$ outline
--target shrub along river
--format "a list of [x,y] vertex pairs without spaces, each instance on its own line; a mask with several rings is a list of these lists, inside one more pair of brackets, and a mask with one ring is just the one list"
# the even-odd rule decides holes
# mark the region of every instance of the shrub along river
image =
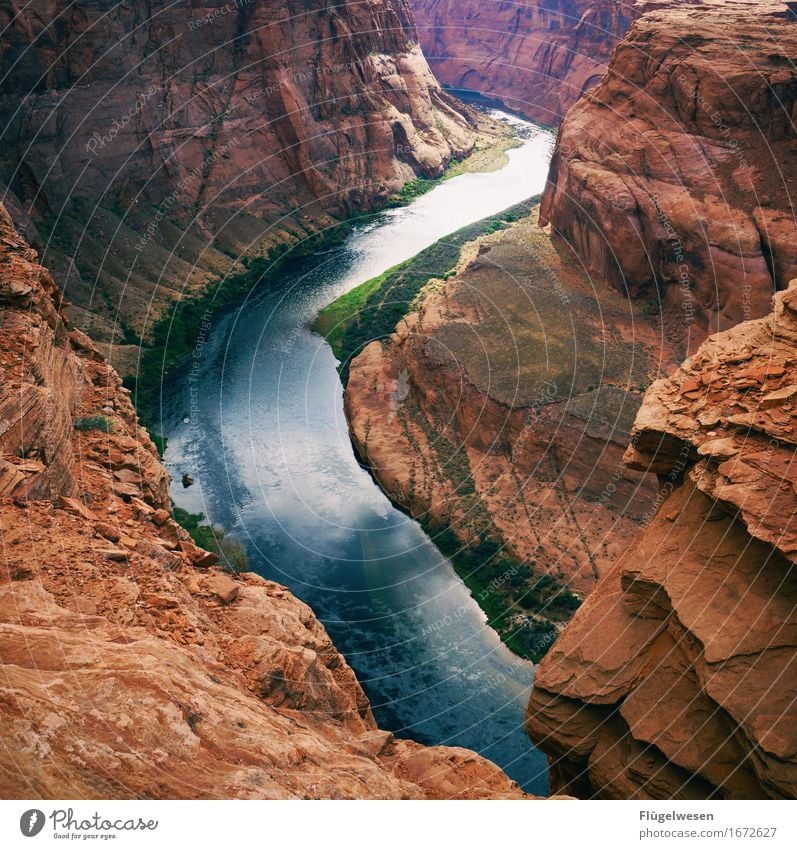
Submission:
[[[354,228],[344,243],[286,266],[277,284],[255,290],[236,308],[213,318],[200,354],[192,360],[190,378],[185,368],[172,375],[164,389],[163,433],[168,439],[165,461],[174,479],[172,495],[176,504],[226,529],[244,545],[255,570],[287,586],[313,609],[360,678],[380,727],[422,742],[469,747],[497,763],[528,791],[544,795],[548,788],[546,759],[530,742],[523,729],[523,716],[533,676],[533,665],[513,655],[498,639],[455,571],[416,522],[394,508],[355,458],[348,436],[336,359],[326,341],[308,328],[320,308],[457,229],[516,204],[543,189],[554,139],[548,132],[497,110],[491,114],[514,125],[523,144],[508,152],[508,163],[496,173],[467,173],[444,182],[409,205],[387,211]],[[185,490],[179,481],[188,472],[196,483]]]

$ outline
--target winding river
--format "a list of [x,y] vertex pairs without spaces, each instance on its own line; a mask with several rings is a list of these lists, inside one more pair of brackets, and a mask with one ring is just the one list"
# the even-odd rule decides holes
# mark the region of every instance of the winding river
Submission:
[[[380,726],[424,743],[466,746],[494,761],[531,793],[548,793],[546,759],[531,744],[522,727],[534,667],[503,647],[457,574],[416,522],[394,508],[354,457],[347,431],[335,358],[325,340],[307,329],[319,310],[334,299],[460,227],[506,208],[542,190],[553,143],[553,135],[496,109],[493,115],[515,126],[523,145],[509,152],[507,165],[493,174],[465,174],[445,182],[407,207],[389,210],[354,230],[342,245],[297,262],[282,274],[279,286],[255,291],[237,309],[214,317],[202,354],[192,362],[192,395],[186,371],[173,375],[163,392],[168,401],[162,425],[169,444],[164,458],[174,480],[172,495],[176,504],[226,528],[244,543],[254,567],[266,577],[284,584],[313,608],[359,677]],[[196,485],[184,489],[179,480],[188,471]]]

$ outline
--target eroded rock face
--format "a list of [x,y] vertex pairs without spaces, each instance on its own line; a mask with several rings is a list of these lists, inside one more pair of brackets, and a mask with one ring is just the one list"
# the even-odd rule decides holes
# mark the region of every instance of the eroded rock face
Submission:
[[438,176],[451,157],[467,154],[475,141],[459,105],[439,88],[420,51],[412,19],[404,0],[364,2],[228,2],[123,4],[110,0],[90,4],[39,0],[23,5],[0,1],[2,96],[0,100],[2,197],[73,305],[72,318],[98,342],[132,343],[179,293],[200,291],[216,275],[228,271],[243,253],[266,253],[270,246],[296,243],[344,218],[374,207],[414,175]]
[[65,331],[59,291],[0,206],[0,604],[0,735],[0,794],[5,798],[516,798],[524,795],[495,765],[464,749],[421,746],[378,729],[360,684],[310,609],[284,588],[252,573],[232,576],[213,566],[218,557],[198,548],[170,516],[167,475],[146,432],[140,426],[118,376],[82,333]]
[[660,483],[658,511],[612,571],[601,581],[539,667],[526,721],[533,741],[550,754],[555,786],[581,795],[617,798],[794,797],[797,793],[797,589],[794,579],[797,524],[794,459],[797,437],[797,357],[797,283],[775,297],[774,313],[708,339],[674,376],[651,385],[636,421],[627,460],[633,468],[657,472]]
[[551,126],[558,125],[568,108],[601,79],[614,47],[624,36],[643,3],[606,0],[563,0],[554,4],[543,0],[520,4],[493,0],[411,0],[424,52],[436,77],[447,86],[467,89],[497,98],[532,120]]
[[673,7],[647,13],[637,20],[613,56],[608,73],[598,86],[569,111],[561,127],[540,215],[592,271],[663,313],[672,333],[686,337],[691,353],[708,334],[768,313],[772,292],[783,288],[797,272],[792,194],[796,185],[794,108],[797,95],[797,31],[780,3],[735,0]]

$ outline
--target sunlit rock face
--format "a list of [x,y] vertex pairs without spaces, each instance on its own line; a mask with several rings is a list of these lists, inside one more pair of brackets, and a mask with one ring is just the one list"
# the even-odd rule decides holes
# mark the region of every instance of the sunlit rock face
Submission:
[[683,339],[690,353],[711,333],[768,313],[772,292],[783,288],[797,273],[797,229],[792,205],[797,176],[795,123],[797,31],[780,3],[735,0],[660,8],[640,17],[614,54],[608,72],[599,85],[570,109],[561,126],[540,217],[589,270],[661,315],[669,331]]
[[638,414],[626,460],[632,468],[658,473],[660,506],[646,518],[647,525],[610,573],[603,578],[540,665],[528,711],[527,726],[533,741],[550,755],[553,788],[583,796],[618,798],[793,798],[797,793],[797,594],[793,577],[797,548],[797,498],[795,494],[794,449],[797,444],[797,282],[775,296],[775,310],[764,319],[748,322],[710,338],[672,377],[653,383]]
[[[390,336],[371,343],[351,361],[345,399],[352,440],[381,486],[396,502],[436,532],[443,528],[457,539],[460,556],[473,556],[487,587],[474,595],[487,603],[500,593],[502,608],[510,611],[497,628],[532,655],[542,654],[577,606],[571,592],[585,597],[622,554],[656,497],[656,478],[625,467],[622,459],[644,388],[663,370],[675,367],[676,348],[662,343],[658,330],[636,305],[589,277],[557,251],[533,214],[463,248],[458,273],[424,291]],[[492,541],[498,554],[492,556],[484,541]]]
[[36,247],[73,305],[72,318],[98,342],[133,342],[181,291],[197,292],[244,253],[261,253],[276,244],[299,242],[336,221],[377,205],[414,175],[438,176],[452,156],[466,155],[474,140],[461,106],[440,89],[420,51],[412,18],[403,0],[360,2],[228,2],[74,3],[35,0],[24,5],[0,1],[2,95],[0,99],[0,181],[8,210]]

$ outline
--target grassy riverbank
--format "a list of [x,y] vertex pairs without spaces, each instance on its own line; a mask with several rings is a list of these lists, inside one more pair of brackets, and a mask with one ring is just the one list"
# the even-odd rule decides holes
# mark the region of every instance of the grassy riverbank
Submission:
[[143,423],[161,450],[165,445],[160,430],[160,405],[163,382],[170,371],[179,365],[188,361],[197,345],[203,341],[212,316],[241,302],[243,298],[257,288],[278,284],[280,273],[287,264],[301,259],[317,251],[339,244],[349,235],[354,221],[342,223],[310,235],[300,243],[283,245],[271,248],[267,256],[246,258],[242,262],[243,270],[224,275],[201,294],[182,298],[174,302],[166,312],[153,325],[148,342],[142,344],[137,376],[125,378],[125,385],[131,389],[135,406]]
[[415,300],[430,280],[447,278],[453,274],[459,262],[462,248],[467,243],[481,236],[495,232],[528,215],[533,205],[539,201],[539,197],[535,197],[467,226],[439,240],[410,259],[397,265],[345,294],[321,311],[314,325],[315,330],[325,336],[341,363],[341,373],[345,384],[349,361],[372,340],[386,337],[393,332],[398,321],[410,311]]
[[481,124],[473,152],[464,159],[453,159],[446,169],[442,176],[433,179],[421,177],[408,181],[400,191],[390,197],[387,204],[387,209],[404,206],[429,192],[439,185],[458,176],[469,173],[490,173],[501,170],[508,162],[508,151],[521,146],[522,142],[509,127],[502,124],[495,126],[485,123]]
[[437,529],[423,525],[425,529],[441,552],[447,557],[486,616],[489,624],[497,633],[504,644],[519,656],[538,663],[558,635],[558,629],[549,617],[559,615],[563,620],[568,619],[580,604],[580,600],[552,576],[535,573],[535,563],[521,563],[506,554],[503,546],[487,533],[483,534],[477,546],[465,547],[451,528]]
[[[510,546],[488,502],[499,493],[483,467],[474,469],[460,439],[451,434],[450,410],[422,404],[412,394],[395,411],[392,427],[382,424],[377,442],[404,445],[395,455],[379,454],[376,464],[404,461],[411,472],[393,500],[399,509],[410,510],[440,550],[446,555],[503,642],[516,654],[536,662],[547,652],[563,625],[580,605],[580,597],[569,588],[561,570],[551,568],[547,552],[531,545]],[[336,300],[320,316],[315,327],[326,335],[341,362],[344,381],[351,361],[372,339],[383,339],[386,350],[391,351],[390,337],[403,316],[416,309],[429,290],[429,280],[469,274],[465,267],[480,247],[489,244],[492,252],[508,251],[507,264],[534,232],[531,200],[458,231]],[[436,336],[446,335],[446,350],[454,350],[487,391],[513,398],[503,384],[522,367],[522,385],[536,386],[540,379],[539,362],[544,359],[528,341],[528,290],[518,283],[526,273],[540,274],[540,291],[534,295],[548,306],[557,331],[549,342],[555,352],[553,369],[560,363],[566,374],[556,378],[564,387],[577,371],[564,341],[570,338],[567,315],[553,281],[544,276],[543,250],[531,251],[509,281],[505,272],[498,270],[488,301],[508,306],[498,310],[500,326],[492,327],[493,315],[482,315],[479,320],[488,331],[477,351],[471,351],[460,322],[428,331]],[[427,502],[416,498],[416,486],[426,491],[435,487],[451,501],[447,521],[437,513],[433,522],[423,510]],[[510,321],[514,338],[522,339],[523,356],[514,365],[506,361],[506,322]],[[486,377],[469,360],[477,359],[486,347],[497,372]],[[540,392],[515,388],[514,400],[532,405]],[[492,286],[489,270],[480,265],[473,287]],[[510,500],[525,506],[521,482]],[[367,430],[361,460],[369,462]],[[583,339],[588,362],[592,366],[591,346]],[[396,366],[412,372],[413,366],[401,359]],[[515,479],[510,470],[501,480],[506,481]],[[481,236],[497,232],[501,234],[485,240]]]

